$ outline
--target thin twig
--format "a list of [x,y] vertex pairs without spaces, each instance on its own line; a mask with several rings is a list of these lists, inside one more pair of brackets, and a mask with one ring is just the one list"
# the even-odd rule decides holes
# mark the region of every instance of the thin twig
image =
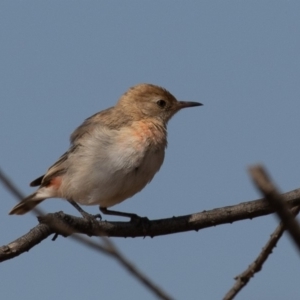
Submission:
[[[146,276],[140,271],[118,250],[114,244],[105,237],[102,237],[106,245],[105,247],[92,241],[92,240],[82,237],[78,235],[74,235],[73,238],[80,243],[82,243],[97,251],[101,251],[105,254],[109,255],[115,258],[131,275],[137,279],[147,288],[159,298],[166,300],[171,300],[174,299],[165,293],[161,288],[156,285]],[[104,247],[105,251],[102,251]]]
[[285,226],[287,230],[292,238],[298,249],[300,252],[300,228],[299,224],[290,211],[288,205],[284,201],[274,185],[271,181],[270,177],[262,166],[258,165],[259,166],[251,167],[249,170],[253,180],[257,187],[263,194],[268,202],[273,208]]
[[19,189],[17,188],[4,172],[0,169],[0,180],[4,185],[9,192],[15,196],[15,198],[23,200],[23,196]]
[[[0,262],[13,258],[30,249],[53,233],[62,233],[55,231],[55,226],[61,222],[65,226],[71,227],[73,233],[82,233],[91,236],[102,236],[104,235],[114,237],[139,237],[151,236],[151,237],[181,232],[201,229],[245,219],[252,218],[269,214],[274,211],[265,200],[256,200],[239,204],[234,206],[224,207],[190,215],[165,219],[149,221],[149,226],[145,232],[144,227],[128,222],[112,222],[102,221],[95,224],[91,224],[85,219],[65,214],[62,212],[48,214],[39,219],[43,221],[23,236],[12,242],[7,245],[0,247]],[[300,188],[282,195],[284,199],[290,207],[300,206]]]
[[[172,300],[172,298],[166,294],[163,290],[156,285],[145,275],[134,266],[117,248],[114,244],[105,237],[100,238],[105,242],[106,246],[94,242],[78,235],[72,235],[71,238],[76,241],[92,249],[112,257],[117,260],[120,264],[125,269],[142,284],[159,298],[165,300]],[[4,253],[13,255],[12,258],[30,249],[35,245],[39,243],[42,239],[46,238],[53,233],[53,232],[49,226],[42,224],[35,227],[35,234],[32,229],[27,236],[24,236],[6,246],[0,247],[0,256]],[[8,190],[20,201],[25,197],[22,194],[13,182],[0,170],[0,179]],[[34,209],[34,212],[38,214],[44,215],[43,211],[39,209]],[[68,228],[64,226],[63,231],[67,234],[71,234],[73,231],[67,232]],[[37,233],[39,236],[38,240],[35,238]],[[59,225],[55,224],[59,227]]]
[[[263,265],[276,246],[278,242],[286,228],[282,222],[275,230],[257,258],[252,262],[246,270],[234,278],[236,281],[232,288],[230,289],[223,299],[224,300],[229,300],[234,299],[235,296],[241,291],[243,287],[245,287],[252,277],[261,270]],[[294,208],[290,211],[295,216],[300,212],[300,206]]]

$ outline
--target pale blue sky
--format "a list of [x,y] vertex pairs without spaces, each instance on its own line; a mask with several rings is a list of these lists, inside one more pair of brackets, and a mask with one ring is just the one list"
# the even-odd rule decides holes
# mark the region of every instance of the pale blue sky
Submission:
[[[67,148],[69,135],[83,120],[92,114],[115,104],[121,94],[130,86],[143,82],[161,85],[170,90],[178,99],[203,102],[205,106],[181,111],[169,124],[169,144],[164,165],[151,183],[142,192],[114,208],[139,214],[151,219],[166,218],[239,203],[260,197],[249,179],[245,168],[251,164],[263,161],[283,192],[300,187],[299,151],[300,105],[300,1],[11,1],[0,2],[0,141],[1,166],[26,194],[32,193],[29,182],[42,174]],[[203,230],[154,238],[112,239],[124,254],[176,299],[221,299],[234,282],[233,278],[248,266],[256,256],[276,226],[277,220],[274,215]],[[48,239],[27,253],[1,264],[1,299],[153,299],[152,295],[114,261],[77,244],[69,239],[59,238],[55,243]],[[300,262],[298,253],[285,235],[261,271],[236,299],[299,299]],[[24,216],[8,216],[8,212],[17,201],[1,186],[0,245],[8,243],[38,224],[32,213]],[[61,210],[77,215],[72,206],[60,200],[49,200],[40,205],[44,210],[52,212]],[[87,207],[88,212],[97,213],[98,207]]]

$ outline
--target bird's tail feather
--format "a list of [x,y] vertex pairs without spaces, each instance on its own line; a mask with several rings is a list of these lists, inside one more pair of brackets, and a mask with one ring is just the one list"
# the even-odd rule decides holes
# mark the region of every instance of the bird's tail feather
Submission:
[[34,207],[40,203],[45,200],[45,198],[41,198],[37,196],[37,192],[35,192],[24,199],[15,206],[12,209],[9,213],[11,215],[15,214],[18,215],[22,215],[28,212],[34,208]]

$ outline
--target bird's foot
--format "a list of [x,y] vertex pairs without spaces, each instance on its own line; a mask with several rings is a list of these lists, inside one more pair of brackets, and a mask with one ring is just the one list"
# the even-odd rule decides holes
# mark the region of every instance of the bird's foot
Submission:
[[80,210],[80,212],[83,217],[84,218],[91,222],[93,222],[97,221],[98,218],[101,222],[102,218],[101,214],[94,214],[96,215],[90,214],[82,210],[81,212]]
[[134,214],[133,213],[130,219],[130,223],[133,223],[139,225],[144,223],[148,223],[149,224],[150,222],[148,218],[146,217],[142,217],[138,215]]
[[90,221],[90,222],[94,222],[98,220],[96,219],[102,220],[102,216],[99,214],[93,215],[88,213],[81,208],[76,202],[71,199],[67,199],[70,204],[74,207],[75,207],[78,212],[82,215],[82,217]]
[[141,217],[137,215],[131,216],[130,223],[134,224],[139,227],[143,227],[142,228],[144,235],[144,239],[147,234],[148,229],[150,228],[151,224],[150,220],[146,217]]

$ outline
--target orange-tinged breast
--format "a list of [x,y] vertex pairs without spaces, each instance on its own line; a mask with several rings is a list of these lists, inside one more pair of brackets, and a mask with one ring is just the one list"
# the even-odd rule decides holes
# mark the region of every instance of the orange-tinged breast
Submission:
[[164,127],[156,124],[150,121],[146,121],[142,120],[142,121],[135,122],[133,126],[132,134],[142,143],[149,141],[154,144],[156,144],[165,143],[166,135],[166,131]]

